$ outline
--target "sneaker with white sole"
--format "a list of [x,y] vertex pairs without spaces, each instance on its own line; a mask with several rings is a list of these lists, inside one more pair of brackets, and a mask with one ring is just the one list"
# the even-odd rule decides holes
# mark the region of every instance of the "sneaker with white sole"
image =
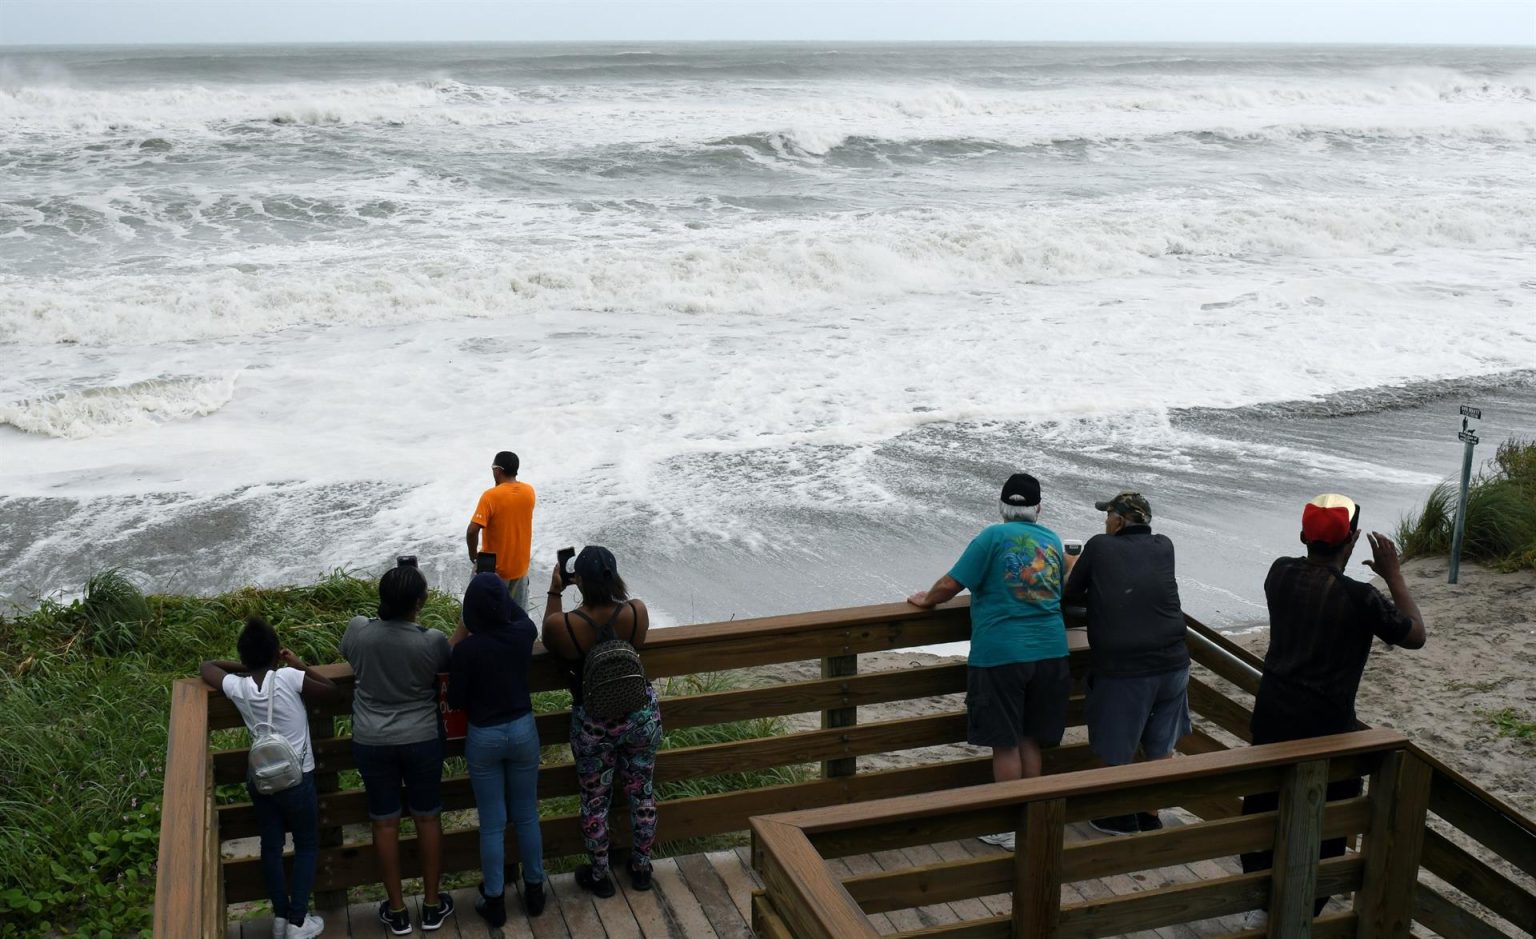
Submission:
[[311,913],[306,915],[303,923],[298,925],[288,924],[286,939],[313,939],[321,934],[325,928],[323,919]]
[[1263,910],[1254,910],[1248,912],[1244,918],[1242,926],[1243,930],[1250,930],[1267,929],[1268,922],[1267,911]]
[[387,899],[380,902],[378,909],[378,916],[380,920],[389,931],[395,935],[411,935],[414,930],[411,923],[408,909],[404,908],[397,910],[391,910]]
[[421,927],[423,931],[433,931],[442,927],[448,916],[452,915],[454,911],[454,902],[450,894],[445,891],[440,891],[438,897],[438,903],[434,905],[428,905],[424,901],[421,905]]
[[1004,832],[995,834],[979,836],[978,840],[984,843],[1004,848],[1005,850],[1014,851],[1016,846],[1016,832]]

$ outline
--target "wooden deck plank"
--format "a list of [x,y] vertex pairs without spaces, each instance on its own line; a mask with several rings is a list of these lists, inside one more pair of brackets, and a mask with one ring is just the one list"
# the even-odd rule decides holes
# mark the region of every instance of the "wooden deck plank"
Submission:
[[721,878],[725,885],[731,900],[745,921],[751,924],[751,893],[762,886],[749,866],[745,867],[739,854],[733,850],[722,850],[705,854],[706,858]]
[[667,858],[653,861],[653,894],[659,894],[662,902],[687,939],[719,939],[718,935],[710,924],[698,899],[693,895],[675,859]]
[[[629,916],[626,902],[620,893],[605,899],[596,897],[580,887],[575,881],[573,874],[547,878],[546,895],[553,901],[546,906],[546,912],[541,919],[556,911],[570,937],[604,937],[608,933],[597,906],[606,907],[613,918],[625,918]],[[615,870],[614,875],[616,884],[619,874]]]
[[677,866],[694,898],[698,901],[709,923],[721,939],[753,939],[749,919],[744,919],[733,902],[726,884],[706,858],[702,855],[695,854],[676,858]]
[[[1011,915],[1011,899],[1002,895],[977,897],[974,902],[979,905],[981,911],[973,915],[984,916]],[[932,849],[942,861],[962,861],[975,857],[962,842],[951,841],[932,845]],[[960,911],[956,904],[952,902],[951,906]],[[991,847],[983,845],[977,842],[978,847]],[[959,901],[964,904],[973,901]],[[974,914],[967,913],[968,917]]]
[[349,935],[355,939],[375,939],[389,935],[380,922],[377,916],[378,901],[364,901],[348,905],[344,921],[348,925]]
[[659,862],[653,861],[653,889],[649,891],[634,891],[627,883],[619,882],[619,890],[626,900],[644,939],[690,939],[677,920],[674,913],[656,888],[656,868]]
[[[869,855],[852,855],[842,858],[828,860],[829,868],[838,876],[871,873],[881,870],[880,866]],[[883,935],[900,931],[895,923],[884,913],[867,916],[874,928]]]
[[[960,917],[946,904],[933,904],[905,910],[894,910],[887,913],[892,922],[900,926],[903,930],[950,925],[960,922]],[[885,871],[897,871],[909,869],[914,865],[900,848],[872,853],[872,858]],[[905,925],[911,921],[916,925]]]
[[[573,881],[573,874],[561,874],[546,878],[546,908],[542,915],[533,919],[524,918],[533,939],[570,939],[571,934],[566,925],[563,908],[559,896],[560,892],[557,885],[564,881]],[[509,922],[512,915],[509,910]]]
[[351,934],[349,919],[349,911],[346,906],[342,905],[320,910],[311,910],[309,915],[318,915],[324,920],[324,928],[317,939],[347,939]]
[[[614,898],[602,899],[588,894],[576,884],[573,876],[569,881],[571,889],[580,893],[594,909],[603,930],[597,936],[607,935],[607,939],[645,939],[636,914],[630,904],[627,880],[620,874],[614,873],[616,892]],[[579,935],[572,929],[573,937]]]

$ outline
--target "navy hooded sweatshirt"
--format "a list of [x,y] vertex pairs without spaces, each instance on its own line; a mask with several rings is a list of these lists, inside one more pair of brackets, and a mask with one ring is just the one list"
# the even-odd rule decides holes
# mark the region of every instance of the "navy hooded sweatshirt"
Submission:
[[528,676],[532,645],[538,632],[525,611],[513,604],[505,582],[493,573],[480,573],[473,578],[465,593],[462,616],[470,634],[452,650],[448,695],[449,707],[467,710],[469,723],[481,727],[497,726],[531,712]]

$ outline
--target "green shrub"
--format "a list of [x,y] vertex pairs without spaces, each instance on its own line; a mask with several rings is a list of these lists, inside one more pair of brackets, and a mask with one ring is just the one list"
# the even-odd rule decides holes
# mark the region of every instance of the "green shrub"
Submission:
[[[1488,467],[1474,478],[1469,487],[1462,557],[1505,569],[1536,568],[1536,442],[1512,439],[1500,444]],[[1458,486],[1449,482],[1439,484],[1430,493],[1421,509],[1399,523],[1398,540],[1405,557],[1448,554],[1452,547]]]

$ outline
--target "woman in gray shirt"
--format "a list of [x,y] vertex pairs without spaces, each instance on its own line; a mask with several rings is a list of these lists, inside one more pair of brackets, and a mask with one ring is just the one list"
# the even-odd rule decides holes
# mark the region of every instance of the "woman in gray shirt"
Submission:
[[414,622],[428,598],[426,580],[416,567],[401,565],[385,573],[379,583],[380,604],[377,618],[356,617],[348,624],[340,649],[355,673],[352,749],[366,791],[373,841],[388,898],[380,904],[378,917],[394,935],[409,935],[413,930],[402,892],[399,847],[402,784],[406,791],[406,802],[416,825],[423,880],[422,929],[435,930],[453,910],[452,896],[438,891],[441,869],[441,778],[445,744],[437,697],[437,674],[449,669],[450,653],[447,635]]

